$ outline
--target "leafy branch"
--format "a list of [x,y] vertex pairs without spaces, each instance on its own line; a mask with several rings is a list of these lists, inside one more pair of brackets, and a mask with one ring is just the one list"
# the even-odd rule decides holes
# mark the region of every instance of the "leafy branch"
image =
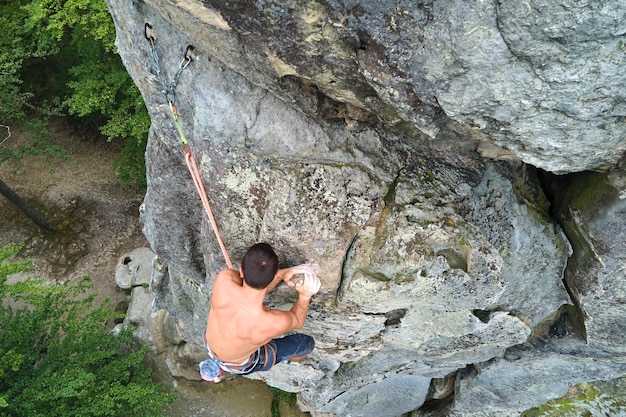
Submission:
[[163,416],[164,406],[173,402],[175,397],[164,392],[162,384],[154,384],[143,362],[147,349],[132,350],[132,330],[128,329],[116,335],[106,332],[106,320],[122,316],[107,307],[108,300],[93,308],[94,295],[89,293],[92,288],[90,277],[85,277],[77,283],[51,283],[42,279],[28,279],[11,283],[6,282],[10,275],[27,272],[31,263],[24,261],[10,261],[21,248],[16,245],[10,245],[0,249],[0,386],[0,415],[13,416]]
[[5,125],[22,122],[28,113],[36,112],[44,117],[61,114],[75,117],[98,128],[109,140],[122,139],[127,147],[115,166],[123,183],[145,185],[145,165],[143,154],[138,149],[145,150],[150,122],[148,114],[140,94],[122,63],[115,46],[115,27],[104,0],[69,0],[60,2],[56,0],[8,0],[0,4],[0,25],[4,30],[0,32],[0,122]]

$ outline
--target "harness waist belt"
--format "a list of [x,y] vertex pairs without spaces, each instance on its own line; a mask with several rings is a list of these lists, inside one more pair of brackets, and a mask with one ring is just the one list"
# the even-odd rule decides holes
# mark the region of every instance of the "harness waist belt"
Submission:
[[255,367],[259,361],[259,350],[255,351],[247,360],[239,364],[230,363],[222,361],[214,355],[206,341],[205,342],[209,356],[219,364],[220,368],[228,372],[235,374],[244,374],[248,373],[251,369]]

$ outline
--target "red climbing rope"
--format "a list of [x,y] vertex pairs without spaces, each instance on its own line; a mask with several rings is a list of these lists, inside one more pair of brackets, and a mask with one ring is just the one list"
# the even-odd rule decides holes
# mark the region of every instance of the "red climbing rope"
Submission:
[[144,27],[144,35],[149,44],[152,58],[156,67],[157,76],[162,87],[162,93],[164,94],[169,106],[182,143],[185,161],[201,200],[206,213],[209,219],[226,262],[229,268],[234,269],[222,239],[203,184],[201,175],[179,120],[178,113],[175,103],[175,89],[182,71],[188,66],[192,59],[191,54],[194,50],[193,46],[188,45],[185,51],[183,60],[181,62],[172,82],[168,85],[163,75],[155,46],[155,38],[152,33],[152,26],[147,22]]
[[208,199],[201,177],[196,161],[191,152],[189,145],[187,144],[184,151],[186,163],[204,207],[206,213],[212,225],[216,237],[226,262],[229,268],[234,269],[230,259],[220,234],[218,228],[216,221],[209,203]]

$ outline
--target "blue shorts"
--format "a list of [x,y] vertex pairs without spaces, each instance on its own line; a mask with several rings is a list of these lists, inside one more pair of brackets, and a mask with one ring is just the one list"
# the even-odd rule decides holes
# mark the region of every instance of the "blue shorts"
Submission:
[[295,333],[281,338],[274,339],[259,348],[255,355],[258,355],[258,362],[251,368],[245,370],[245,374],[261,371],[266,371],[270,369],[277,363],[294,358],[305,356],[311,353],[315,346],[315,342],[312,337],[304,334]]

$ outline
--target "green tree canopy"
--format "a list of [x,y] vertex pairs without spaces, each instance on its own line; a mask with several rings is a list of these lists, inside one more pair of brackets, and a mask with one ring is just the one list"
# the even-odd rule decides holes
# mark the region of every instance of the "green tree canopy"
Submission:
[[34,110],[40,115],[67,114],[97,126],[108,139],[124,139],[125,148],[116,164],[122,183],[145,185],[145,171],[144,154],[150,120],[141,95],[124,67],[114,45],[115,37],[115,27],[104,0],[7,0],[0,3],[0,93],[0,124],[16,123],[23,120],[28,111]]
[[91,286],[88,276],[77,284],[61,283],[49,283],[44,280],[26,280],[8,284],[7,279],[10,275],[26,271],[30,263],[9,261],[21,249],[13,244],[0,250],[0,416],[58,417],[129,416],[146,417],[163,416],[164,406],[175,400],[174,395],[163,393],[163,386],[152,382],[149,369],[142,366],[147,349],[131,350],[132,335],[130,329],[115,335],[106,332],[106,321],[116,315],[104,302],[93,309],[94,295],[86,295]]

